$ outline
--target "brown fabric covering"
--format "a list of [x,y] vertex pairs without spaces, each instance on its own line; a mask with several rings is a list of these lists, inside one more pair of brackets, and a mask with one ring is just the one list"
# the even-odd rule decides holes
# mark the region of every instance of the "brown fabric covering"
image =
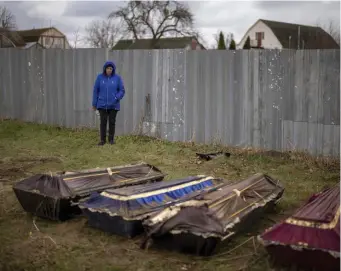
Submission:
[[[65,181],[70,189],[74,191],[74,193],[79,194],[87,193],[89,191],[94,191],[120,187],[131,184],[143,183],[144,180],[149,180],[161,178],[161,180],[165,176],[160,170],[153,166],[146,164],[140,164],[138,165],[117,167],[111,168],[113,174],[110,176],[106,169],[98,170],[94,172],[89,173],[85,173],[75,174],[69,175],[67,174],[63,176]],[[96,175],[98,174],[104,174],[102,175]]]
[[14,189],[25,191],[29,191],[33,193],[41,194],[49,197],[56,198],[66,198],[74,196],[73,191],[66,184],[60,176],[53,176],[45,174],[37,174],[21,181],[14,185]]
[[[177,233],[184,232],[188,232],[197,235],[210,236],[216,236],[222,238],[232,233],[235,226],[245,217],[252,213],[253,209],[267,204],[270,200],[275,200],[281,197],[284,191],[279,182],[275,181],[268,176],[261,174],[257,174],[241,182],[234,184],[225,186],[220,189],[196,198],[196,202],[192,206],[180,207],[179,211],[169,217],[164,214],[172,213],[172,206],[146,220],[144,224],[148,233],[147,239],[163,235],[163,234],[170,233],[175,230]],[[160,218],[156,223],[156,218]]]
[[142,183],[149,180],[162,180],[165,175],[158,169],[148,164],[138,164],[136,165],[132,165],[112,167],[112,176],[108,173],[107,169],[100,169],[88,171],[83,171],[58,174],[54,175],[40,174],[30,177],[19,182],[14,185],[15,189],[37,193],[53,197],[64,197],[83,196],[95,191],[101,191],[105,189],[121,187],[123,186]]
[[185,232],[207,233],[208,232],[212,233],[216,235],[224,235],[224,226],[220,220],[216,217],[212,211],[207,208],[207,206],[202,206],[200,207],[192,207],[182,208],[177,215],[171,218],[164,223],[159,224],[151,230],[148,234],[151,235],[161,236],[168,233],[173,230],[181,230]]
[[[233,185],[229,185],[222,189],[208,194],[203,197],[203,200],[207,200],[210,202],[209,207],[216,217],[225,225],[227,225],[237,218],[246,215],[250,212],[252,207],[266,199],[273,194],[278,195],[283,193],[283,189],[278,182],[276,182],[268,176],[257,174],[243,181]],[[240,197],[233,191],[236,190],[241,191]]]
[[37,216],[55,220],[66,220],[82,212],[77,206],[78,200],[83,200],[89,196],[92,192],[100,192],[106,189],[140,184],[150,182],[162,181],[165,175],[157,168],[149,164],[141,163],[141,164],[112,167],[110,175],[107,169],[102,169],[84,170],[76,172],[64,172],[53,174],[38,174],[20,181],[13,185],[13,189],[17,198],[24,210]]

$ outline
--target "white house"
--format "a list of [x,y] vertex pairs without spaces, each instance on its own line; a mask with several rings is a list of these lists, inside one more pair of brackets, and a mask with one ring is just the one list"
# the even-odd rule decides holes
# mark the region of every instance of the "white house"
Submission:
[[250,37],[250,43],[252,48],[273,49],[338,49],[340,48],[338,44],[329,34],[319,27],[294,24],[260,19],[247,30],[247,31],[237,46],[237,49],[242,49],[248,37]]

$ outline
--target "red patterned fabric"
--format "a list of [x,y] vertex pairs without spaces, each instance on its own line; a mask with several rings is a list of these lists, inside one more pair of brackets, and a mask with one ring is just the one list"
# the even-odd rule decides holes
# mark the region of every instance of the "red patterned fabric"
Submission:
[[340,188],[338,184],[336,187],[328,189],[314,195],[300,208],[291,217],[267,230],[259,238],[275,261],[285,264],[297,264],[301,266],[308,266],[311,268],[323,268],[323,270],[339,270],[340,248]]
[[323,229],[308,227],[300,226],[284,223],[279,224],[272,228],[270,231],[266,232],[262,235],[262,239],[267,241],[279,243],[285,245],[303,246],[309,248],[328,250],[338,252],[340,252],[340,223],[338,222],[335,228],[331,229]]

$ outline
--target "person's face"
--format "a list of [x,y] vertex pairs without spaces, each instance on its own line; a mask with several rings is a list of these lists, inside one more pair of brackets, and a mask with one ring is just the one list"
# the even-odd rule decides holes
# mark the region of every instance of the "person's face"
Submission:
[[113,68],[109,66],[109,67],[106,68],[106,74],[109,76],[112,74]]

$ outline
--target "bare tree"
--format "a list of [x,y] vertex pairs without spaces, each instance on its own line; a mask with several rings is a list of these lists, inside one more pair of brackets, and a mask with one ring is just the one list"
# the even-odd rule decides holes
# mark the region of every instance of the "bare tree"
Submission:
[[227,32],[226,39],[226,45],[229,46],[230,45],[232,40],[234,40],[234,34],[230,32],[228,34]]
[[81,40],[80,32],[80,28],[76,28],[78,29],[74,31],[73,34],[73,45],[72,47],[76,49],[78,45],[78,44]]
[[340,24],[338,21],[330,19],[327,23],[323,24],[319,19],[316,24],[316,25],[320,27],[326,31],[337,43],[338,44],[340,45]]
[[114,20],[108,19],[110,20],[101,20],[103,21],[97,20],[93,21],[85,28],[86,34],[84,38],[85,42],[87,42],[91,47],[100,48],[112,48],[120,37],[120,27],[116,24],[112,21]]
[[16,20],[14,15],[7,7],[1,6],[0,6],[0,28],[11,30],[16,29]]
[[[225,35],[225,42],[226,46],[229,46],[231,42],[234,38],[234,37],[233,33],[230,32],[226,34],[222,33]],[[220,43],[219,42],[220,32],[221,32],[223,31],[218,31],[215,35],[214,33],[214,37],[216,44]],[[217,45],[213,45],[215,46],[212,46],[212,49],[217,49]]]
[[221,31],[219,29],[216,34],[213,35],[215,42],[215,44],[210,47],[213,49],[217,49],[218,46],[217,46],[219,42],[220,34]]
[[120,20],[123,26],[124,32],[127,36],[131,36],[135,39],[139,39],[148,36],[155,42],[162,37],[173,36],[197,36],[197,33],[193,30],[194,21],[194,17],[189,8],[186,4],[176,1],[129,1],[125,6],[120,8],[116,11],[110,13],[109,18],[115,18]]

